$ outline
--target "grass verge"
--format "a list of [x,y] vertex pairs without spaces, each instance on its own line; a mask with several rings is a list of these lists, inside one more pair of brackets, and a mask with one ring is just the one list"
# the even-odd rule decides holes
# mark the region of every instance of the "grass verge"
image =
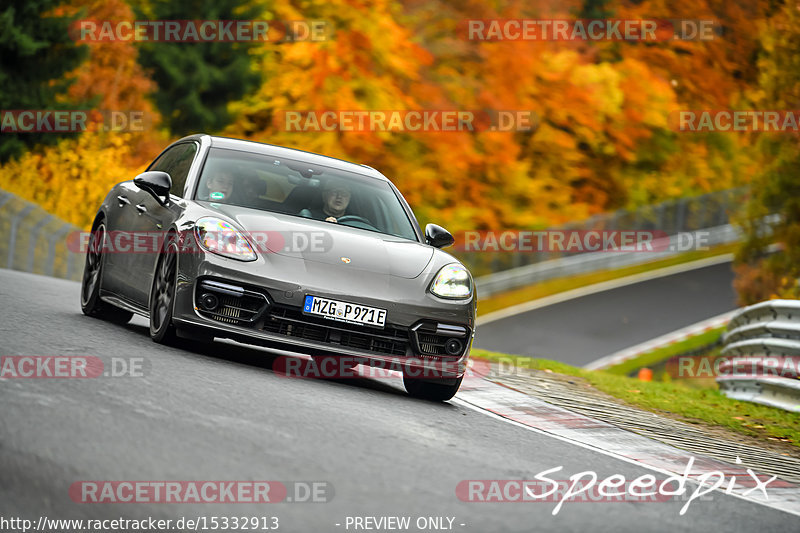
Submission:
[[739,243],[733,243],[712,248],[708,250],[690,252],[661,260],[631,266],[619,269],[599,271],[566,278],[553,279],[483,298],[479,296],[478,307],[478,316],[526,302],[585,286],[621,278],[684,263],[734,252],[738,247]]
[[[711,352],[725,330],[725,326],[721,326],[686,338],[682,340],[644,353],[615,365],[607,367],[603,371],[618,375],[630,375],[643,367],[663,366],[662,364],[671,358],[680,355],[689,355],[693,356],[706,355]],[[661,375],[654,375],[658,379]]]
[[721,394],[714,385],[706,388],[691,387],[679,382],[644,382],[637,379],[602,371],[592,371],[550,360],[505,354],[477,349],[472,349],[472,357],[537,370],[548,370],[561,374],[583,378],[595,388],[629,404],[655,413],[671,415],[685,422],[713,427],[722,427],[738,433],[765,440],[784,441],[800,448],[800,414],[760,405],[731,399]]

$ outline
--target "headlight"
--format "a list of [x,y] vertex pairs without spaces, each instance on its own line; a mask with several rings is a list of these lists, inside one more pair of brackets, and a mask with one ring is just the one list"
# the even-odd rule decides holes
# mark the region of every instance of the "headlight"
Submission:
[[195,236],[200,246],[212,253],[243,261],[253,261],[257,258],[254,250],[243,234],[228,222],[214,217],[206,217],[197,221],[195,225]]
[[459,264],[451,264],[445,266],[439,271],[430,288],[431,293],[443,298],[456,299],[462,299],[469,298],[472,294],[472,281],[471,276],[467,269]]

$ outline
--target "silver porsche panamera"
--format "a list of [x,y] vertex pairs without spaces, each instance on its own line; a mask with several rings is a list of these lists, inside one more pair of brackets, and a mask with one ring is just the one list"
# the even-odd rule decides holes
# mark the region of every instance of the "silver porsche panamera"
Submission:
[[450,399],[461,385],[475,330],[475,296],[472,277],[463,265],[441,249],[453,243],[453,237],[439,225],[427,224],[424,233],[398,189],[383,175],[369,167],[306,152],[248,141],[194,134],[169,145],[140,176],[114,186],[98,210],[89,235],[81,295],[83,313],[123,324],[135,313],[149,318],[151,339],[159,343],[180,343],[182,338],[205,341],[224,338],[321,357],[402,371],[405,387],[412,396],[441,401]]

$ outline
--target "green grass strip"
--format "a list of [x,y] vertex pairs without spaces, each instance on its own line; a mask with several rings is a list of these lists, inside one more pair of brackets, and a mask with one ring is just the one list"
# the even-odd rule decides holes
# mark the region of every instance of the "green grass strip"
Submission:
[[757,404],[730,399],[719,392],[715,385],[706,387],[690,387],[680,382],[644,382],[637,379],[602,371],[592,371],[550,360],[472,349],[472,357],[510,365],[538,370],[549,370],[556,373],[583,378],[596,389],[636,407],[694,424],[726,428],[734,432],[763,440],[787,442],[800,447],[800,414]]
[[725,329],[725,325],[691,336],[683,340],[651,350],[612,366],[602,369],[606,372],[618,375],[630,375],[641,368],[654,366],[663,363],[673,357],[684,355],[698,356],[711,352],[712,348],[719,340]]

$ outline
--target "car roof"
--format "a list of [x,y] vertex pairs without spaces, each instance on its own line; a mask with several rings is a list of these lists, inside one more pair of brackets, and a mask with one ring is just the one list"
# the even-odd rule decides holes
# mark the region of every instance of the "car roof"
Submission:
[[297,149],[289,148],[255,141],[203,134],[196,134],[179,139],[176,143],[188,140],[199,140],[204,137],[210,139],[212,147],[238,150],[278,157],[284,157],[316,165],[332,167],[387,181],[388,178],[373,168],[366,165],[354,163],[344,160]]

